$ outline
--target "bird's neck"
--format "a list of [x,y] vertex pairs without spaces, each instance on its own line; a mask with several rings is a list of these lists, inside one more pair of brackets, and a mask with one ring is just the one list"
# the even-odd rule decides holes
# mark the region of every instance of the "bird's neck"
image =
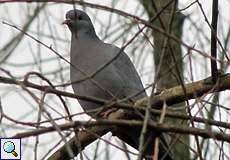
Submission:
[[[94,34],[91,33],[93,32],[88,33],[84,32],[80,31],[82,32],[74,33],[72,34],[71,39],[71,52],[76,54],[72,54],[71,56],[72,58],[75,57],[80,56],[79,51],[89,49],[91,47],[90,44],[101,43],[100,39],[98,37],[94,31]],[[88,53],[83,54],[85,55]]]
[[91,30],[81,30],[72,34],[72,38],[76,38],[77,41],[81,40],[85,41],[83,40],[88,40],[86,41],[91,40],[98,40],[96,39],[100,40],[99,39],[94,30],[93,31]]

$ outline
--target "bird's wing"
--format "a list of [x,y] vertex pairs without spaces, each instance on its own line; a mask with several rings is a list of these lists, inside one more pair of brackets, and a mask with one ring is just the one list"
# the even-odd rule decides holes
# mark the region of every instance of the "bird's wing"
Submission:
[[[106,44],[110,51],[109,54],[112,54],[113,57],[117,57],[115,58],[114,59],[113,64],[117,71],[117,72],[124,82],[125,87],[124,90],[125,97],[130,97],[130,99],[135,100],[142,98],[146,96],[146,92],[145,91],[139,75],[138,74],[138,73],[130,59],[125,52],[124,52],[119,48],[115,46],[110,44]],[[135,95],[137,96],[134,96]]]

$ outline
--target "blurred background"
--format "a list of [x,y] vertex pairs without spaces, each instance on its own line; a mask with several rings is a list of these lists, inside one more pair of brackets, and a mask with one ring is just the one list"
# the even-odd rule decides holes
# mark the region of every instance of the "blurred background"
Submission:
[[[0,77],[7,77],[17,80],[23,80],[27,77],[28,81],[40,85],[50,85],[33,72],[37,72],[50,81],[57,89],[73,93],[72,87],[68,85],[70,81],[69,72],[69,64],[62,60],[55,52],[59,54],[69,61],[70,40],[71,35],[67,27],[62,24],[66,12],[74,8],[84,10],[90,17],[94,25],[97,34],[103,41],[121,47],[133,37],[144,25],[140,20],[132,18],[135,16],[144,21],[151,19],[157,12],[155,4],[158,8],[158,12],[169,0],[163,1],[139,0],[91,0],[78,2],[66,1],[31,3],[12,1],[0,1]],[[210,58],[191,49],[194,48],[210,56],[210,39],[211,31],[210,27],[212,14],[212,1],[200,0],[181,0],[173,7],[161,14],[162,22],[166,24],[166,31],[169,27],[168,33],[174,35],[188,46],[172,42],[172,47],[175,52],[179,73],[174,72],[175,63],[165,57],[161,60],[162,51],[166,55],[168,49],[163,45],[172,40],[164,37],[157,31],[149,27],[145,28],[125,50],[137,69],[144,85],[150,95],[152,90],[152,82],[156,83],[155,91],[161,91],[179,84],[178,79],[172,75],[178,74],[186,84],[200,80],[210,76]],[[45,94],[41,91],[23,86],[4,83],[0,82],[1,115],[0,128],[0,137],[10,137],[16,134],[38,128],[52,125],[49,119],[61,118],[54,123],[61,124],[69,121],[64,118],[67,114],[63,104],[55,94]],[[174,109],[184,112],[186,107],[190,107],[192,115],[224,122],[229,122],[229,111],[230,95],[228,90],[219,93],[206,95],[198,99],[190,100],[190,105],[181,104]],[[138,153],[135,149],[125,144],[109,133],[99,140],[87,146],[83,153],[83,159],[136,159],[137,155],[121,151],[117,146],[127,149],[133,152]],[[22,159],[45,159],[64,142],[58,133],[54,132],[22,139]],[[219,4],[218,31],[217,35],[219,42],[217,49],[219,62],[218,67],[225,73],[229,72],[229,63],[226,63],[229,55],[230,41],[230,0],[220,0]],[[230,159],[230,145],[211,139],[204,140],[199,138],[203,159]],[[197,155],[197,146],[193,136],[182,138],[184,142],[182,149],[175,151],[178,155],[177,159],[200,159]],[[91,119],[81,108],[76,99],[62,97],[71,114],[77,114],[72,118],[76,120],[87,120]],[[70,130],[62,132],[68,140],[74,134]],[[151,23],[158,28],[163,28],[160,19]],[[228,129],[212,127],[213,130],[229,133]],[[210,126],[196,123],[195,126],[206,129]],[[41,111],[41,106],[45,108],[47,114]],[[105,141],[106,140],[116,145],[115,147]],[[158,69],[160,74],[155,75]],[[117,10],[123,11],[120,14]]]

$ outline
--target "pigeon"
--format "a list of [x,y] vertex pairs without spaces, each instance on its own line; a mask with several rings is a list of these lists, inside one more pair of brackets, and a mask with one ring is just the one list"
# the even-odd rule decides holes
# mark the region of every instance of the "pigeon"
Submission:
[[[137,71],[127,54],[121,49],[112,44],[104,43],[97,35],[91,20],[89,16],[84,12],[77,9],[66,12],[66,20],[62,23],[67,25],[71,33],[70,65],[70,76],[72,87],[75,93],[83,96],[94,97],[110,101],[119,100],[123,99],[130,103],[147,96],[143,85]],[[94,118],[98,116],[98,112],[93,111],[103,107],[104,106],[94,102],[83,100],[77,100],[85,112]],[[132,139],[129,144],[135,144],[133,146],[138,149],[140,133],[141,129],[135,129],[138,127],[130,127],[137,132],[134,135],[132,130],[123,129],[124,133],[123,140]],[[163,137],[161,135],[160,138],[164,144],[164,148],[160,144],[159,151],[159,159],[171,159],[167,150],[167,145]],[[155,137],[160,135],[155,132],[151,133],[151,134],[155,133]],[[104,115],[108,114],[104,110]]]

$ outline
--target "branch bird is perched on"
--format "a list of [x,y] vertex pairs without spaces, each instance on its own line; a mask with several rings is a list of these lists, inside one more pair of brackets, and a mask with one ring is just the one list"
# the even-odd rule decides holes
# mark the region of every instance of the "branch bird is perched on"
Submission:
[[[78,10],[69,10],[66,15],[66,19],[63,23],[67,25],[72,33],[71,40],[71,47],[70,56],[71,62],[70,73],[72,85],[74,92],[80,95],[95,97],[107,100],[114,100],[127,98],[127,101],[131,101],[134,102],[139,99],[147,96],[138,74],[134,66],[127,55],[119,48],[113,45],[105,43],[99,39],[95,32],[94,27],[89,17],[85,12]],[[136,129],[136,127],[129,127],[132,129],[123,131],[127,139],[122,139],[130,144],[134,144],[133,147],[138,148],[139,142],[140,129]],[[90,116],[95,117],[95,112],[90,113],[88,111],[102,107],[101,105],[90,101],[78,100],[83,109],[88,112]],[[159,160],[163,157],[166,159],[170,159],[166,152],[166,148],[161,143],[159,153]],[[155,132],[147,131],[146,137],[150,136],[154,138],[160,134]],[[159,135],[166,146],[163,136]],[[154,148],[149,148],[152,150],[147,153],[152,152]],[[150,142],[154,144],[154,141]]]

